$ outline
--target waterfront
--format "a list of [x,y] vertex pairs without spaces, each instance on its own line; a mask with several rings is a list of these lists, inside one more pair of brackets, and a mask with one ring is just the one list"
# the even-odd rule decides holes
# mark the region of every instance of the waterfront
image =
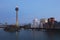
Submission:
[[5,32],[1,27],[0,30],[0,40],[60,40],[60,32],[48,32],[40,30],[41,31],[35,30],[27,30],[29,29],[24,30],[20,30],[20,32]]

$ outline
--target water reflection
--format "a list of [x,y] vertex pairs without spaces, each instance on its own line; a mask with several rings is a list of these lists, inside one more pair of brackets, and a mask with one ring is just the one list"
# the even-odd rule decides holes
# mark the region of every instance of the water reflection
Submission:
[[60,40],[60,32],[49,31],[37,30],[20,30],[20,32],[6,32],[2,30],[4,29],[0,29],[0,40],[58,40],[59,39]]
[[32,33],[33,37],[32,35],[33,39],[34,40],[35,40],[35,30],[32,30]]
[[18,40],[19,36],[18,32],[16,30],[16,40]]
[[54,32],[46,32],[46,34],[49,40],[55,40],[53,39],[54,33]]
[[46,32],[46,34],[49,40],[56,40],[60,39],[59,36],[60,38],[60,32],[56,31],[50,31]]

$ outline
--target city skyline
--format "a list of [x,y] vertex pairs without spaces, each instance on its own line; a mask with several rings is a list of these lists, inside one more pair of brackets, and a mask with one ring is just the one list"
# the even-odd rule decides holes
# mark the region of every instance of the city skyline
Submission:
[[19,20],[20,25],[22,23],[31,23],[34,18],[39,18],[37,19],[46,18],[52,17],[56,18],[57,21],[60,21],[60,7],[59,3],[60,5],[60,0],[8,0],[10,1],[6,0],[0,0],[0,23],[4,23],[7,22],[9,24],[15,24],[16,22],[16,13],[15,8],[17,4],[19,7],[19,14],[18,12],[19,16],[18,14]]

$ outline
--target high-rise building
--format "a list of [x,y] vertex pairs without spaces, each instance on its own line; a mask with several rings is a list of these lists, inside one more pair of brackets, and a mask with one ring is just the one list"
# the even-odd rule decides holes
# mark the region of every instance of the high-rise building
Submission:
[[36,17],[33,21],[31,28],[32,26],[32,28],[36,28],[39,27],[39,21]]
[[40,20],[40,28],[43,28],[43,25],[48,22],[47,19],[43,18],[41,19]]

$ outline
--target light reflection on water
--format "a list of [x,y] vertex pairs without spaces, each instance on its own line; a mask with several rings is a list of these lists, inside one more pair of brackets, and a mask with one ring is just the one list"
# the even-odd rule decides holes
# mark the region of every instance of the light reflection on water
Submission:
[[60,40],[60,32],[48,32],[44,31],[40,30],[42,31],[34,30],[20,30],[20,32],[6,32],[2,29],[0,29],[0,40],[58,40],[59,39]]

